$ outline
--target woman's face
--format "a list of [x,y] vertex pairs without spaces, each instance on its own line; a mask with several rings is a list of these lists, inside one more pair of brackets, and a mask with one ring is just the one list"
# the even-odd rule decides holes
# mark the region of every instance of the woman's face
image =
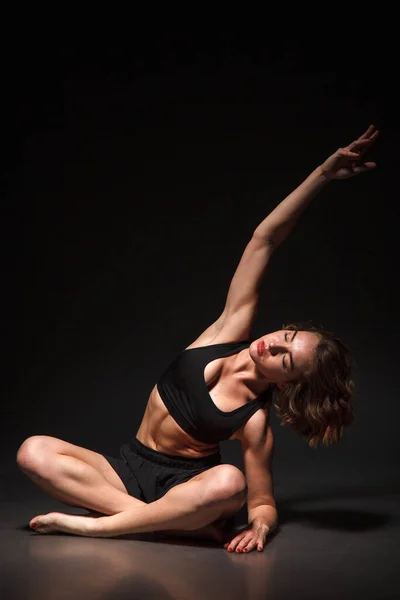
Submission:
[[283,384],[296,379],[305,372],[311,365],[313,358],[315,349],[320,340],[319,336],[314,333],[305,331],[280,330],[265,335],[252,342],[249,348],[250,356],[256,365],[258,370],[270,381]]

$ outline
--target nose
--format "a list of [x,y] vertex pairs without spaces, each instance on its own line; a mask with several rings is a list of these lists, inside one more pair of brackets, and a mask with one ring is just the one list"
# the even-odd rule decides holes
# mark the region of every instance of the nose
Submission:
[[279,343],[271,342],[270,341],[268,348],[269,352],[274,356],[280,352],[284,351],[286,350],[285,346]]

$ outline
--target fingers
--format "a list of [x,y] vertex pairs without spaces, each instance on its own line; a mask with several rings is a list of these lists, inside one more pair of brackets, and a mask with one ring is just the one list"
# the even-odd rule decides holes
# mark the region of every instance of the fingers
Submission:
[[346,149],[352,151],[356,150],[358,147],[361,151],[365,151],[371,144],[371,139],[367,138],[369,139],[365,139],[357,140],[351,143]]
[[254,534],[250,532],[246,535],[242,536],[238,536],[230,542],[224,544],[224,548],[231,552],[235,552],[239,553],[243,552],[246,553],[256,548],[260,551],[263,550],[264,544],[263,540],[259,537],[254,535]]
[[358,138],[358,141],[366,139],[372,140],[377,138],[376,137],[378,136],[379,132],[375,127],[374,125],[370,125],[366,131]]
[[349,145],[347,149],[354,151],[358,149],[360,155],[366,152],[370,146],[374,143],[379,134],[379,132],[372,124],[360,137]]
[[250,533],[244,537],[237,545],[236,548],[236,552],[243,552],[241,551],[247,552],[249,548],[248,547],[254,538],[253,534]]
[[226,548],[231,552],[236,550],[238,546],[241,541],[247,538],[250,539],[251,536],[252,535],[248,534],[244,536],[242,535],[237,536],[232,540],[228,543],[224,544],[224,548]]
[[237,551],[249,552],[256,548],[256,547],[261,546],[261,543],[256,539],[251,539],[246,545],[242,547],[238,546]]
[[367,162],[362,165],[357,166],[353,166],[352,171],[353,169],[353,173],[357,174],[365,172],[373,169],[376,167],[376,163],[372,162]]
[[370,136],[370,140],[373,141],[377,138],[379,134],[379,130],[377,130]]

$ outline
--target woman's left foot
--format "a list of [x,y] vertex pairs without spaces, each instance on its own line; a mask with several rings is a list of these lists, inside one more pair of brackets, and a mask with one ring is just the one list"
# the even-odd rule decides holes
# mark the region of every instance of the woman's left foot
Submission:
[[95,525],[98,519],[94,517],[64,514],[64,513],[53,512],[45,515],[39,515],[32,519],[29,524],[32,529],[37,532],[46,534],[50,533],[61,532],[92,537],[97,536],[95,530]]

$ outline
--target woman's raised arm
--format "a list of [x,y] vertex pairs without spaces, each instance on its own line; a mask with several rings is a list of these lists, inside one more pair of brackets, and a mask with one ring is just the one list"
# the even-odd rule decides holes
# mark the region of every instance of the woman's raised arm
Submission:
[[331,179],[346,179],[372,169],[376,166],[374,162],[363,162],[363,157],[366,151],[371,147],[378,135],[378,131],[371,125],[364,134],[344,148],[340,148],[320,165],[263,220],[256,228],[250,241],[247,245],[232,279],[227,296],[223,312],[218,320],[220,328],[231,327],[235,321],[233,334],[236,339],[248,333],[255,317],[258,305],[260,285],[273,252],[287,237],[293,229],[305,209],[312,200]]

